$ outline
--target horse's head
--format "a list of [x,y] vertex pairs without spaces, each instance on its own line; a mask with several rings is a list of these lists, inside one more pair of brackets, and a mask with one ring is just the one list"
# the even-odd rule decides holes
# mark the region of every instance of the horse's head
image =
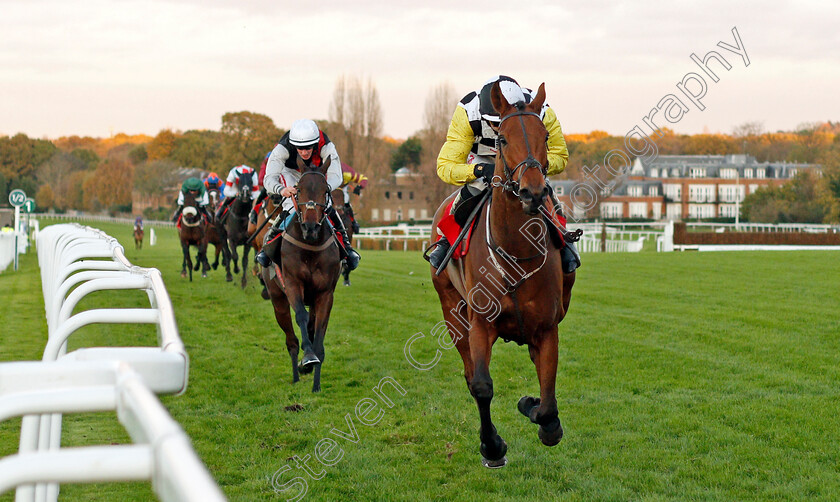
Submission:
[[218,189],[212,189],[208,191],[209,206],[213,209],[217,208],[220,196]]
[[252,175],[248,174],[239,176],[237,184],[237,188],[238,192],[236,198],[241,202],[246,204],[250,204],[252,200],[252,194],[253,180]]
[[201,216],[198,212],[198,200],[197,202],[198,192],[194,190],[188,190],[184,195],[184,208],[182,212],[182,221],[188,226],[196,226],[200,221]]
[[326,213],[329,195],[329,185],[326,179],[326,174],[331,162],[330,158],[325,159],[320,167],[307,168],[300,157],[298,157],[298,167],[302,173],[297,185],[297,192],[295,196],[299,213],[298,217],[301,223],[302,235],[305,241],[314,242],[318,239]]
[[491,93],[492,104],[501,119],[498,128],[498,140],[499,154],[496,165],[495,176],[501,178],[503,188],[518,197],[526,213],[532,215],[538,212],[548,194],[548,189],[545,178],[548,166],[546,141],[549,135],[539,115],[545,99],[544,83],[540,85],[537,94],[530,103],[519,102],[511,105],[503,95],[497,81],[493,86]]

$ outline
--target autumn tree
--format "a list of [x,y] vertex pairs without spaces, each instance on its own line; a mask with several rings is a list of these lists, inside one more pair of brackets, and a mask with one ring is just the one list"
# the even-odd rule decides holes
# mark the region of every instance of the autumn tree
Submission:
[[86,178],[83,185],[85,206],[89,209],[98,210],[107,210],[112,213],[131,205],[131,193],[133,185],[133,167],[129,162],[118,160],[107,160],[99,165],[93,174]]
[[36,178],[40,186],[50,186],[53,203],[47,206],[38,202],[40,207],[54,207],[59,210],[76,209],[82,209],[72,203],[78,202],[79,187],[76,183],[79,178],[71,176],[75,172],[85,172],[88,168],[88,164],[77,155],[59,150],[39,168]]
[[271,151],[282,136],[282,131],[276,127],[272,119],[265,115],[246,111],[234,113],[230,112],[223,115],[221,131],[222,139],[222,163],[225,171],[234,166],[244,164],[254,167],[258,167],[267,152]]
[[54,207],[55,201],[53,191],[49,184],[45,184],[40,187],[35,197],[36,202],[37,206],[45,210]]
[[55,146],[50,141],[31,139],[22,133],[11,137],[0,137],[0,170],[12,183],[18,178],[33,177],[37,167],[51,157],[56,150]]
[[156,137],[146,146],[148,160],[158,160],[168,158],[175,146],[176,136],[170,129],[165,129],[160,131]]
[[223,137],[222,133],[206,130],[189,130],[176,139],[174,147],[169,158],[181,166],[196,167],[206,171],[226,171],[230,166],[225,166],[222,156],[223,142]]
[[174,162],[170,160],[159,160],[144,163],[136,167],[134,172],[133,185],[134,189],[143,194],[157,196],[163,194],[165,190],[169,187],[177,184],[176,171],[178,165]]

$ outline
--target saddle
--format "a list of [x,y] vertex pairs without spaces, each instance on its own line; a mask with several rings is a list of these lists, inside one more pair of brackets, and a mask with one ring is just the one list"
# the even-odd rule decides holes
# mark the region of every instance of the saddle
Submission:
[[[487,198],[477,195],[465,200],[453,209],[454,200],[449,203],[444,212],[444,215],[438,223],[438,228],[451,245],[454,245],[463,229],[465,225],[469,225],[469,230],[452,254],[452,259],[458,259],[466,255],[469,250],[472,234],[478,219],[477,217],[473,217],[472,221],[467,221],[469,217],[480,203],[487,200]],[[477,216],[480,212],[480,208],[475,214]]]

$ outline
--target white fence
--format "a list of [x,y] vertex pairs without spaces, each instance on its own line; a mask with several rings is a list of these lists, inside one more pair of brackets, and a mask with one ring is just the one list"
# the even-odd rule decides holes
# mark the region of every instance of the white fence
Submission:
[[[188,438],[160,404],[153,393],[183,393],[187,387],[188,358],[178,332],[171,303],[158,270],[133,266],[125,257],[123,248],[117,241],[98,230],[74,224],[49,226],[39,233],[37,240],[48,329],[48,338],[42,362],[0,363],[0,419],[23,414],[19,454],[0,460],[0,493],[17,486],[16,501],[55,501],[58,495],[58,483],[127,480],[150,480],[156,493],[164,501],[225,500],[223,495],[191,447]],[[98,411],[114,410],[136,445],[60,449],[61,413]],[[82,348],[67,354],[67,341],[77,329],[95,323],[147,323],[156,325],[159,345],[153,347],[116,347]],[[86,310],[72,314],[79,301],[94,291],[137,290],[147,293],[149,308],[111,308]]]
[[14,262],[15,258],[15,245],[17,242],[18,253],[25,253],[28,246],[28,241],[25,234],[21,232],[0,232],[0,272],[3,272],[8,266]]

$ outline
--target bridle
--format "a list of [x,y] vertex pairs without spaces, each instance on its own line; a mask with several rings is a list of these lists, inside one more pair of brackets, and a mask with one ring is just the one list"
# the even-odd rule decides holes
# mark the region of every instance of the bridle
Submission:
[[[294,194],[293,200],[296,216],[295,216],[299,224],[303,224],[303,217],[306,211],[315,210],[320,206],[323,210],[322,214],[317,224],[319,228],[328,215],[326,211],[331,201],[331,195],[328,189],[325,191],[326,203],[320,203],[310,199],[301,204],[298,198],[298,193]],[[319,171],[305,171],[300,177],[296,186],[297,187],[304,176],[314,174],[321,176],[329,188],[329,185],[324,174]],[[304,210],[300,210],[302,206]]]
[[[494,176],[491,183],[492,187],[500,187],[505,191],[510,192],[520,199],[520,193],[519,188],[520,182],[526,171],[531,168],[538,169],[544,177],[547,176],[547,166],[542,165],[534,156],[530,146],[527,130],[525,126],[523,117],[528,116],[533,116],[537,118],[542,122],[540,115],[534,112],[524,111],[524,103],[520,102],[516,104],[516,111],[502,117],[499,123],[496,141],[496,147],[503,163],[505,178],[503,181],[500,176]],[[514,167],[511,169],[507,162],[502,147],[508,144],[501,132],[501,127],[504,122],[513,117],[518,117],[527,148],[528,156]],[[518,177],[515,181],[513,178],[516,172],[522,168]],[[546,131],[546,141],[549,135]]]

